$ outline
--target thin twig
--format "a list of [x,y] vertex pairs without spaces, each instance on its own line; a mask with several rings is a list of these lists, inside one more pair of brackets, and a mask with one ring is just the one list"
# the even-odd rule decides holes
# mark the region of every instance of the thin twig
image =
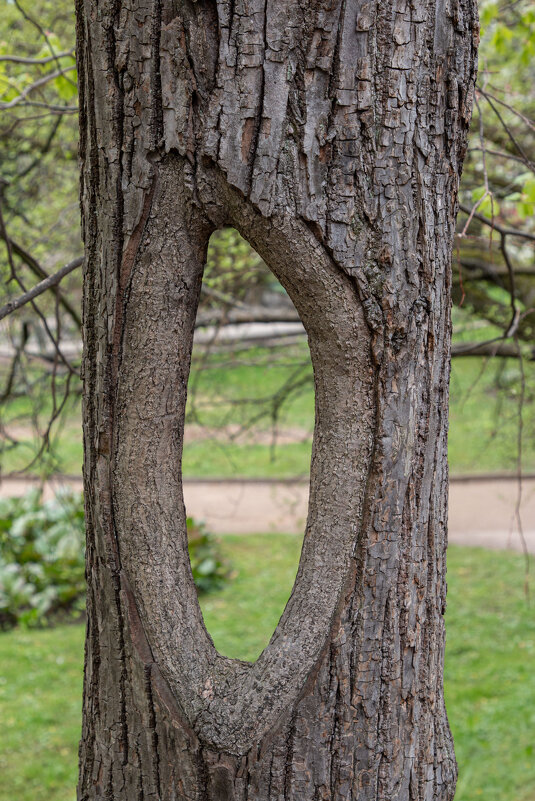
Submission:
[[[457,357],[484,356],[507,358],[518,358],[518,352],[514,345],[503,342],[501,336],[492,344],[488,341],[457,344],[453,345],[451,351],[452,358]],[[530,361],[535,361],[535,347],[531,347],[527,352],[527,359]]]
[[504,107],[516,116],[520,118],[532,131],[535,131],[535,124],[526,116],[509,104],[493,95],[484,89],[478,88],[478,91],[487,99],[489,98]]
[[45,279],[36,285],[30,290],[0,308],[0,320],[26,304],[47,290],[55,286],[67,275],[75,269],[83,264],[83,257],[80,257],[70,262],[54,274]]
[[58,77],[63,76],[68,72],[76,69],[76,65],[71,65],[47,74],[26,87],[11,101],[4,103],[0,103],[0,110],[8,110],[18,105],[25,100],[30,93]]
[[29,165],[16,174],[15,179],[18,180],[29,174],[35,167],[39,166],[44,155],[47,154],[51,147],[55,136],[63,119],[61,114],[54,122],[45,143],[38,156],[32,160]]
[[[525,164],[525,160],[517,156],[500,151],[495,150],[487,148],[485,148],[487,154],[506,159],[514,161],[518,163]],[[468,152],[481,152],[482,148],[475,146],[469,148]]]
[[518,230],[513,228],[506,228],[486,217],[476,212],[468,206],[461,203],[460,202],[459,207],[464,213],[471,215],[471,218],[475,219],[492,228],[501,235],[523,238],[529,241],[535,241],[535,234]]
[[[15,5],[26,21],[33,25],[44,39],[53,58],[59,67],[61,67],[58,54],[56,53],[49,36],[47,32],[38,21],[28,14],[18,0],[14,0]],[[69,78],[68,80],[75,85]]]
[[[49,277],[49,275],[34,257],[18,243],[6,234],[0,223],[0,236],[5,240],[12,252],[20,258],[27,266],[35,276],[43,280]],[[60,294],[60,301],[64,309],[68,313],[78,329],[81,329],[81,322],[80,315],[63,295],[59,287],[55,290]]]
[[58,59],[70,56],[74,57],[74,48],[69,50],[63,51],[57,54],[42,58],[35,58],[12,55],[0,55],[0,62],[7,62],[34,65],[42,65],[47,64]]
[[3,199],[0,192],[0,236],[5,240],[6,248],[10,270],[10,276],[9,281],[15,279],[16,273],[13,257],[13,246],[10,237],[8,236],[3,215]]
[[[42,116],[48,116],[51,114],[74,114],[79,112],[79,108],[76,106],[66,106],[43,102],[25,100],[17,106],[18,109],[29,107],[46,108],[49,114]],[[22,121],[26,121],[27,118],[23,118]],[[0,104],[0,110],[2,107]]]
[[533,171],[535,171],[535,165],[529,158],[503,118],[500,112],[495,106],[491,95],[490,95],[480,88],[478,91],[483,95],[499,120],[512,143],[523,158],[526,165]]

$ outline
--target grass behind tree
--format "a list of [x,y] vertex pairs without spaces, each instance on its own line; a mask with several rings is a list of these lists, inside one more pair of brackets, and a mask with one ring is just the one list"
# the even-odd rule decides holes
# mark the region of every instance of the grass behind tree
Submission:
[[[194,361],[188,404],[188,419],[198,434],[186,439],[183,461],[184,475],[188,478],[283,478],[308,476],[314,413],[314,401],[310,365],[306,366],[306,345],[302,343],[279,353],[274,364],[273,354],[259,347],[244,352],[237,363],[208,361],[208,370],[199,357]],[[514,359],[487,361],[477,358],[463,358],[452,361],[449,454],[451,474],[515,472],[517,465],[517,446],[521,384],[518,363]],[[70,474],[81,474],[82,450],[80,412],[78,404],[71,403],[55,434],[52,455],[45,456],[48,470]],[[30,411],[30,399],[20,398],[13,402],[3,424],[14,427],[21,444],[2,453],[2,470],[6,473],[23,468],[37,451],[41,442],[21,427],[20,422]],[[525,363],[525,394],[523,408],[523,466],[525,471],[535,471],[535,438],[529,435],[535,427],[535,363]],[[41,415],[43,423],[49,411],[45,401]],[[36,465],[32,471],[39,472],[42,466]]]
[[[460,771],[456,801],[532,801],[535,797],[535,617],[523,592],[524,566],[522,558],[514,554],[453,546],[449,551],[446,674],[446,697]],[[80,732],[83,638],[83,626],[63,626],[56,629],[26,632],[20,629],[0,635],[0,771],[0,801],[74,801],[78,737]],[[205,620],[219,650],[230,656],[254,660],[270,638],[287,599],[294,578],[300,546],[300,537],[276,535],[229,536],[222,538],[225,555],[232,561],[238,576],[222,591],[201,599]]]

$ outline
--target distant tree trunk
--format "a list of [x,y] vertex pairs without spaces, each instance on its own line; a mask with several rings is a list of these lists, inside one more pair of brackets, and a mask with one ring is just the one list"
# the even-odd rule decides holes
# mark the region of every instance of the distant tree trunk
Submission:
[[[475,0],[156,0],[152,3],[77,0],[78,52],[81,99],[82,200],[86,251],[84,307],[85,486],[87,510],[88,622],[79,799],[253,801],[433,801],[454,796],[456,766],[443,695],[447,465],[446,453],[450,328],[450,264],[458,185],[472,103],[478,37]],[[312,459],[310,505],[299,571],[290,601],[266,650],[254,665],[219,656],[204,627],[189,566],[180,464],[192,337],[209,235],[221,225],[233,225],[260,254],[291,296],[307,331],[315,374],[316,422]]]

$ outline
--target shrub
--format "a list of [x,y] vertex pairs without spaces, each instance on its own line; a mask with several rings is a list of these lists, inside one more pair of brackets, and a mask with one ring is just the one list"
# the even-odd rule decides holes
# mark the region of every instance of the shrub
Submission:
[[207,531],[204,524],[188,516],[187,521],[189,555],[194,580],[198,593],[207,593],[221,588],[225,581],[231,577],[229,567],[223,559],[220,553],[217,540],[212,534]]
[[68,490],[60,491],[53,500],[41,502],[41,490],[33,489],[25,497],[0,499],[0,624],[6,628],[19,622],[28,625],[36,624],[46,616],[51,617],[60,611],[75,614],[81,614],[85,589],[84,572],[84,516],[82,500],[80,495]]
[[[23,497],[0,499],[0,628],[8,628],[18,623],[29,626],[51,622],[65,616],[79,617],[83,612],[85,602],[84,527],[83,495],[64,488],[53,499],[43,502],[40,489],[34,489]],[[219,588],[230,573],[220,555],[217,542],[202,524],[188,518],[189,551],[194,581],[199,592],[209,592]]]

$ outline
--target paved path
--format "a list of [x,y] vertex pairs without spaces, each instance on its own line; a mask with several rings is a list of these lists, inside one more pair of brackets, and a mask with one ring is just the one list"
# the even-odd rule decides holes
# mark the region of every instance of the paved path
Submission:
[[[264,482],[186,481],[184,492],[188,514],[205,521],[208,528],[216,533],[266,533],[272,531],[303,533],[309,485],[301,482]],[[483,546],[491,548],[522,550],[522,542],[514,519],[518,492],[518,482],[510,479],[471,479],[452,479],[450,486],[449,538],[451,543]],[[525,540],[529,551],[535,555],[535,476],[523,480],[521,514]],[[31,484],[23,480],[5,479],[0,485],[0,496],[23,494]],[[44,491],[48,497],[61,482],[57,480],[48,484]],[[81,480],[68,479],[68,483],[81,490]]]

